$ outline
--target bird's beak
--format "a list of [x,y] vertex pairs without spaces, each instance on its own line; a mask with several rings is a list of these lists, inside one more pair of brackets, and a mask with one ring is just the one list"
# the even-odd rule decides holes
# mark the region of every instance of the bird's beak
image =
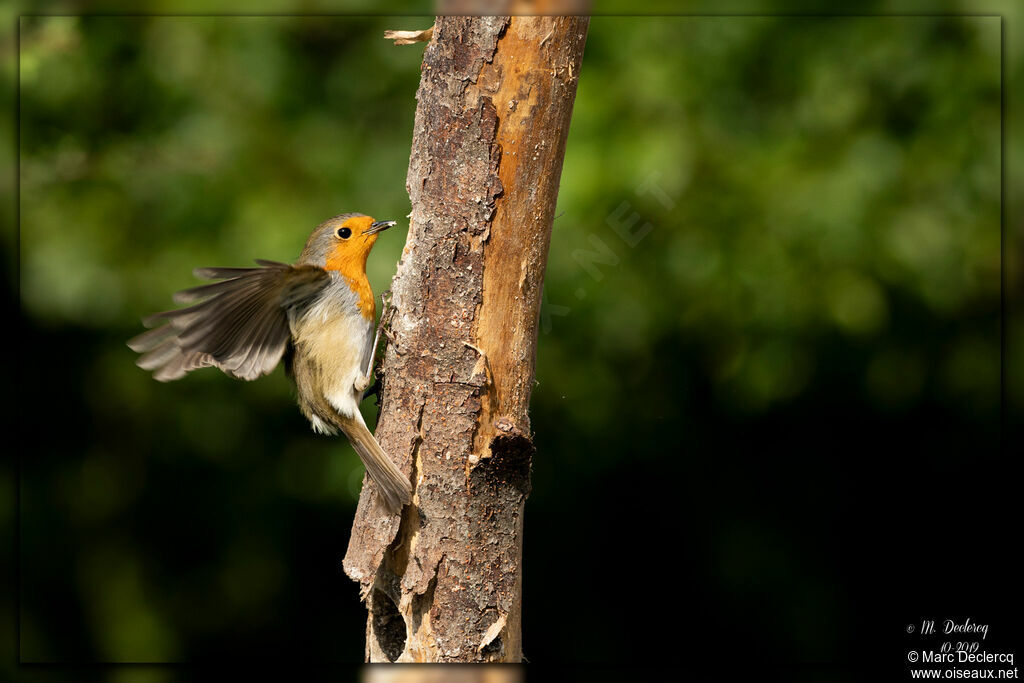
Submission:
[[371,235],[376,234],[396,225],[398,221],[390,220],[384,221],[377,221],[371,224],[370,228],[365,231],[363,235]]

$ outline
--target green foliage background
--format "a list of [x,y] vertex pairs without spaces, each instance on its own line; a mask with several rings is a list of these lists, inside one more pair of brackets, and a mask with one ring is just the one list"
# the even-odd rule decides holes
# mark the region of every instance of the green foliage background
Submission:
[[[1000,388],[1000,22],[998,18],[598,17],[591,26],[566,157],[546,283],[533,418],[539,450],[527,518],[525,642],[530,659],[618,659],[630,650],[624,594],[622,623],[602,636],[559,629],[554,611],[571,578],[550,572],[588,553],[587,543],[628,518],[656,517],[656,529],[606,542],[645,554],[672,527],[690,553],[693,579],[707,590],[706,617],[726,623],[770,617],[777,626],[764,645],[782,659],[830,660],[847,655],[840,637],[857,612],[838,540],[821,541],[848,521],[874,466],[907,457],[953,476],[997,460]],[[430,19],[326,17],[34,17],[20,20],[20,286],[29,376],[21,486],[21,656],[24,661],[172,661],[252,655],[351,661],[362,657],[363,611],[339,566],[363,473],[349,445],[314,436],[295,408],[283,372],[247,385],[206,370],[170,385],[151,381],[124,344],[146,313],[171,307],[170,293],[194,284],[192,267],[294,259],[313,225],[344,210],[400,219],[410,211],[404,187],[422,46],[397,48],[379,37],[387,28],[424,28]],[[387,289],[405,238],[399,228],[380,239],[368,266],[375,291]],[[580,622],[601,617],[598,607],[581,602]],[[595,566],[594,591],[616,567]]]

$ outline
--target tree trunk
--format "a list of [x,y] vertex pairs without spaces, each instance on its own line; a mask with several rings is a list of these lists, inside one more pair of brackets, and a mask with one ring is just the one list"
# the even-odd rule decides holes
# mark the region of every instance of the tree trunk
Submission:
[[393,339],[385,352],[383,400],[376,437],[388,455],[413,478],[414,503],[390,518],[376,503],[374,484],[365,481],[343,567],[359,583],[369,611],[366,655],[369,662],[520,662],[523,516],[534,449],[527,410],[533,382],[541,294],[564,150],[588,24],[587,17],[531,17],[439,17],[423,59],[407,187],[413,205],[408,238],[392,287],[394,311],[389,317]]

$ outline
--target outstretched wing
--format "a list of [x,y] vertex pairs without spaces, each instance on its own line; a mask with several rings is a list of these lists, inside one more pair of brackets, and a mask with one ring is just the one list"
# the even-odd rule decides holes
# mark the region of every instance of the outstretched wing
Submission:
[[314,266],[296,266],[270,261],[258,260],[259,268],[202,268],[195,271],[197,278],[221,280],[178,292],[174,298],[177,303],[200,302],[186,308],[154,314],[143,321],[148,328],[166,321],[163,326],[144,333],[130,340],[128,346],[143,355],[136,362],[141,368],[154,371],[154,378],[160,381],[174,380],[197,368],[213,366],[234,377],[253,380],[272,371],[280,361],[288,345],[290,334],[287,312],[289,308],[307,305],[328,284],[330,277],[326,271]]

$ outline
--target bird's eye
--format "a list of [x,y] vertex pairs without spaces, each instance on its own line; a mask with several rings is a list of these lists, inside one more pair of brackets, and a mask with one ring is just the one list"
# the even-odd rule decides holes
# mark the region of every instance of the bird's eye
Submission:
[[342,239],[348,239],[352,233],[351,229],[346,227],[342,227],[337,230],[337,236]]

